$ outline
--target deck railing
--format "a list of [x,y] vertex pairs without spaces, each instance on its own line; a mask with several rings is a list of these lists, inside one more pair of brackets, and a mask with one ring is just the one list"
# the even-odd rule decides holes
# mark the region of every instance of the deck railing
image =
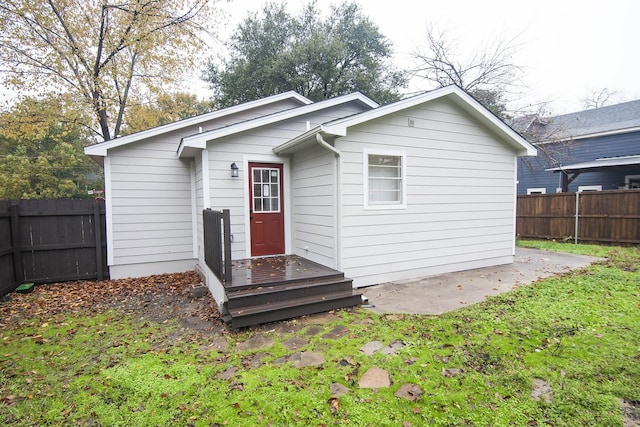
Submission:
[[209,209],[204,209],[203,214],[204,243],[205,253],[205,262],[209,268],[222,283],[231,282],[232,278],[231,255],[230,212],[228,208],[221,211],[217,211]]

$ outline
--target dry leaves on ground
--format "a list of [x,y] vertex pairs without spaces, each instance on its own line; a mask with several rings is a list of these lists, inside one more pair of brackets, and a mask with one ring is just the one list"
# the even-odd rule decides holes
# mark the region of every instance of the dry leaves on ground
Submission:
[[220,326],[220,317],[213,299],[210,294],[194,299],[190,285],[201,282],[199,276],[194,272],[181,273],[156,275],[144,277],[102,281],[81,281],[40,285],[31,293],[24,294],[14,293],[9,294],[10,301],[0,303],[0,327],[24,319],[36,317],[47,318],[61,314],[77,312],[103,312],[110,309],[122,310],[127,314],[161,322],[173,319],[181,320],[184,325],[196,329],[206,329]]

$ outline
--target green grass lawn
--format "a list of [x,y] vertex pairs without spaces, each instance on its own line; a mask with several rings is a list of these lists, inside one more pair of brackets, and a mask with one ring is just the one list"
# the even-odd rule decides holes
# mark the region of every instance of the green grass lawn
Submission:
[[[286,333],[275,327],[225,333],[229,350],[219,352],[209,345],[215,337],[205,333],[185,333],[177,322],[159,323],[135,318],[115,310],[97,314],[89,310],[26,318],[7,324],[0,318],[0,418],[6,425],[203,426],[431,426],[622,426],[621,400],[640,402],[640,249],[541,242],[519,242],[524,246],[602,256],[609,260],[577,272],[553,277],[442,316],[380,316],[361,308],[354,311],[339,311],[336,321],[322,325],[320,333],[311,333],[314,326],[299,326]],[[375,390],[358,388],[358,380],[374,365],[389,372],[392,386]],[[296,368],[289,357],[298,351],[321,352],[326,360],[320,367]],[[259,333],[274,338],[273,346],[253,351],[235,351],[235,345]],[[405,345],[395,354],[365,354],[358,349],[375,339],[386,345],[399,340]],[[424,393],[415,401],[394,395],[406,383],[417,385]],[[542,380],[552,391],[543,399],[532,398],[534,380]],[[285,341],[295,337],[304,340],[298,350],[287,350]],[[348,393],[332,397],[330,385],[340,383],[348,389]],[[348,331],[332,340],[322,335],[341,326]]]

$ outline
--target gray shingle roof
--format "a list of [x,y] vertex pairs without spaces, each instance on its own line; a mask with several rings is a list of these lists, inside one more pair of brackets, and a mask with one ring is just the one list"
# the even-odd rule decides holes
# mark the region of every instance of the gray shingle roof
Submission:
[[550,117],[532,121],[524,132],[535,135],[539,141],[558,140],[581,137],[604,132],[621,131],[628,129],[640,127],[640,100],[636,100],[618,104]]

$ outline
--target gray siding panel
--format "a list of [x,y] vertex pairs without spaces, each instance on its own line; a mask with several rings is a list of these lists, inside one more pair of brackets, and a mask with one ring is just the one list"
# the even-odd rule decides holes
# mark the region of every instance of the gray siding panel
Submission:
[[[242,259],[248,257],[247,248],[249,244],[248,226],[245,222],[248,211],[246,187],[247,172],[244,167],[244,161],[263,161],[290,164],[284,169],[285,179],[291,183],[291,197],[285,192],[284,208],[286,214],[290,216],[290,223],[285,225],[285,231],[291,244],[290,252],[294,252],[313,260],[330,266],[334,265],[335,257],[332,253],[334,245],[327,245],[327,238],[333,239],[335,227],[333,225],[335,198],[333,187],[332,169],[327,169],[332,163],[332,155],[325,152],[318,147],[319,151],[311,150],[311,154],[297,153],[289,162],[287,158],[279,158],[272,152],[273,148],[286,142],[307,130],[307,122],[312,127],[324,122],[362,111],[364,107],[354,103],[295,118],[213,141],[208,143],[211,196],[211,206],[215,209],[230,209],[231,219],[231,232],[234,237],[232,245],[232,259]],[[314,231],[302,231],[298,240],[297,224],[317,225]],[[239,178],[230,178],[230,165],[233,161],[240,167]],[[318,239],[312,240],[313,232],[318,235]]]
[[335,254],[336,236],[335,222],[336,206],[335,176],[336,164],[335,155],[318,146],[312,147],[295,154],[293,161],[293,180],[292,191],[294,218],[294,249],[296,253],[322,264],[335,267],[337,262]]
[[110,151],[112,184],[111,189],[112,225],[113,231],[114,265],[124,265],[150,263],[165,261],[181,261],[193,258],[193,246],[191,220],[191,192],[189,163],[178,159],[176,155],[176,144],[173,139],[165,140],[157,139],[153,141],[143,141],[135,144],[135,148],[121,147]]
[[[343,154],[343,269],[357,287],[388,281],[507,262],[511,259],[513,245],[514,179],[514,152],[448,102],[438,101],[429,104],[428,108],[417,108],[350,130],[348,136],[337,139],[337,147]],[[407,153],[407,206],[403,209],[386,210],[364,209],[363,180],[363,150],[392,150]],[[408,117],[413,118],[413,126],[408,125]]]
[[[193,215],[190,161],[177,159],[177,151],[181,138],[203,131],[211,130],[296,107],[301,104],[289,99],[280,102],[201,123],[197,125],[109,150],[111,170],[111,192],[108,196],[111,203],[113,262],[112,277],[135,276],[160,272],[170,272],[176,268],[194,267],[195,261],[193,257]],[[197,230],[202,230],[203,186],[202,159],[196,158],[196,211]],[[203,254],[203,244],[200,232],[197,238],[198,253]],[[229,165],[221,163],[218,169],[221,174],[228,171]]]

